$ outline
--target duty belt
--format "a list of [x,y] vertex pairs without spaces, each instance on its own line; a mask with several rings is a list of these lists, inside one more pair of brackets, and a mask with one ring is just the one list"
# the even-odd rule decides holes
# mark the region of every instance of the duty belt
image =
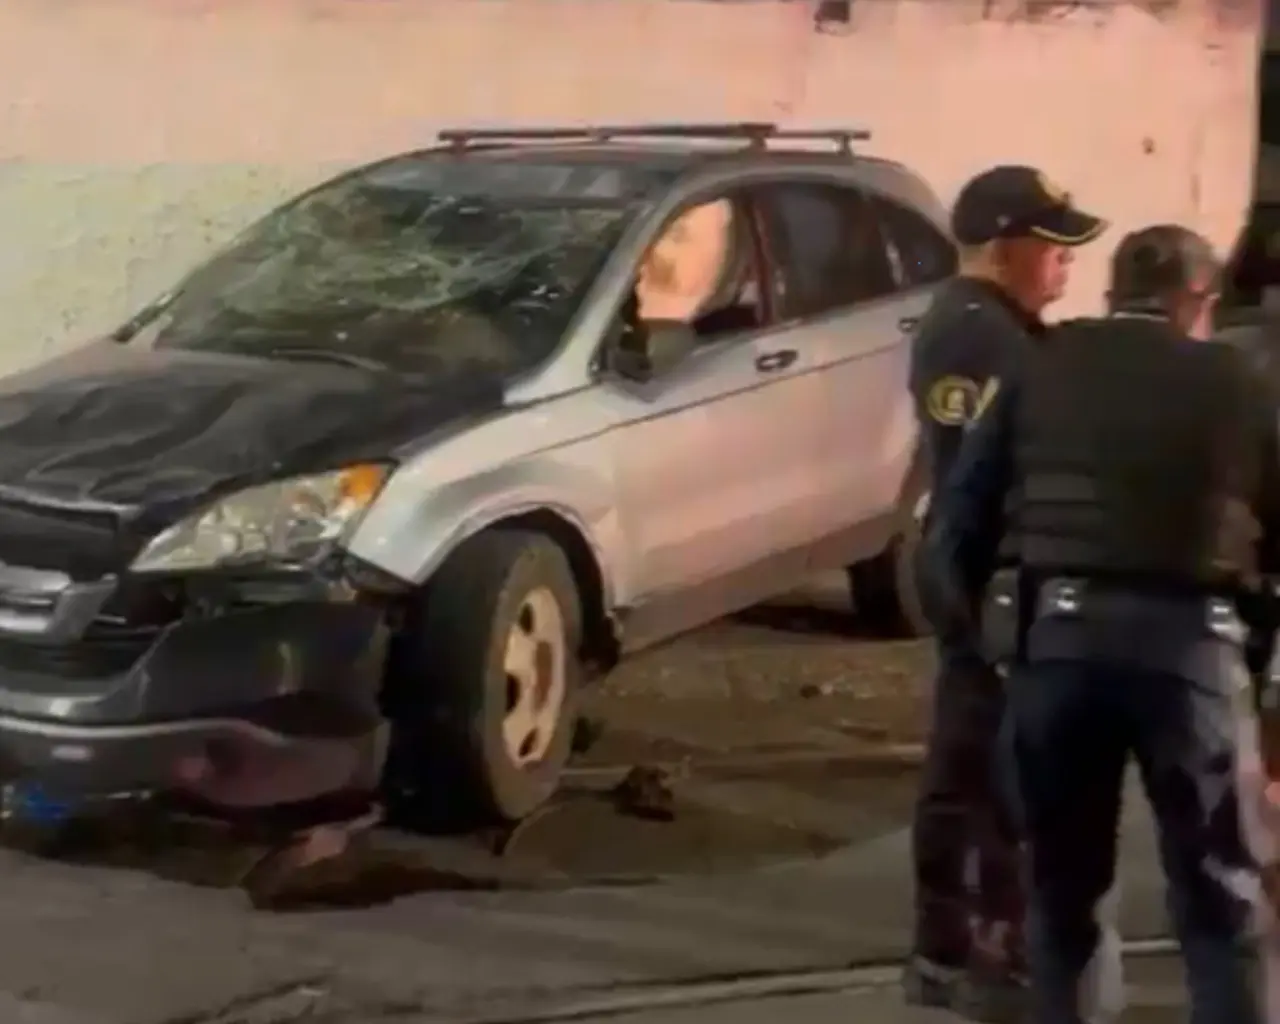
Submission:
[[1063,577],[1047,580],[1038,590],[1025,652],[1029,661],[1065,659],[1101,661],[1147,671],[1198,677],[1219,670],[1225,652],[1243,648],[1247,630],[1231,600],[1219,595],[1171,595],[1107,584],[1101,587],[1085,579]]

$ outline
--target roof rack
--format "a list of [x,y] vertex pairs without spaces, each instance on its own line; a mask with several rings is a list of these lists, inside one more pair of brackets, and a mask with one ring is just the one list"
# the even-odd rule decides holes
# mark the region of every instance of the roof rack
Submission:
[[633,138],[668,138],[698,140],[743,140],[751,148],[764,149],[769,141],[825,141],[834,143],[842,153],[851,153],[853,142],[870,140],[871,132],[862,129],[844,128],[820,129],[780,129],[776,124],[767,122],[739,122],[735,123],[642,124],[587,126],[555,126],[520,128],[453,128],[440,131],[437,137],[440,142],[455,150],[464,150],[471,144],[503,145],[521,141],[560,141],[583,140],[602,142]]

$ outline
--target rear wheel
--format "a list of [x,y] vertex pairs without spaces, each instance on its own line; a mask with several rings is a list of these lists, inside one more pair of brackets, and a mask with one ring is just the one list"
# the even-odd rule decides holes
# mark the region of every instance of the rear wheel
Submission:
[[468,823],[516,821],[526,817],[553,796],[570,753],[580,679],[582,617],[579,594],[567,557],[553,540],[537,532],[495,529],[470,538],[449,557],[412,607],[393,654],[388,709],[396,730],[390,774],[393,786],[415,811],[466,819]]
[[849,571],[856,607],[860,618],[882,635],[900,638],[914,638],[928,635],[933,631],[925,615],[918,582],[917,556],[930,499],[929,492],[921,490],[907,503],[902,529],[886,549],[877,556],[854,566]]

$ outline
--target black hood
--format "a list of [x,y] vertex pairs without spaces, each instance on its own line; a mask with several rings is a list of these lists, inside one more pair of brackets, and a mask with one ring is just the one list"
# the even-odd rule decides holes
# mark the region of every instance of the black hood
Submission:
[[[84,552],[72,534],[114,535],[112,562],[127,556],[147,538],[218,496],[255,484],[385,456],[400,445],[451,422],[502,407],[502,381],[486,376],[416,382],[390,373],[314,363],[130,347],[107,340],[0,381],[0,561],[21,564],[56,563],[58,542],[82,568]],[[92,571],[112,571],[123,566],[98,565]],[[63,523],[71,532],[63,537],[53,523]]]

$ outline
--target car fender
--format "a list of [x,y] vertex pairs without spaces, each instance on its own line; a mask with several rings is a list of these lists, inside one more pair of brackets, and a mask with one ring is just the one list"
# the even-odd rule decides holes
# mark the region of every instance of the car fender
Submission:
[[[517,413],[462,434],[405,462],[392,476],[376,502],[345,546],[352,555],[407,583],[419,585],[426,581],[455,548],[469,537],[500,522],[539,511],[554,514],[579,533],[595,559],[600,574],[606,608],[612,608],[629,593],[626,548],[616,512],[605,434],[495,462],[491,452],[502,450],[500,439],[530,438],[521,428],[536,426]],[[488,451],[487,467],[475,472],[463,472],[469,456]]]

